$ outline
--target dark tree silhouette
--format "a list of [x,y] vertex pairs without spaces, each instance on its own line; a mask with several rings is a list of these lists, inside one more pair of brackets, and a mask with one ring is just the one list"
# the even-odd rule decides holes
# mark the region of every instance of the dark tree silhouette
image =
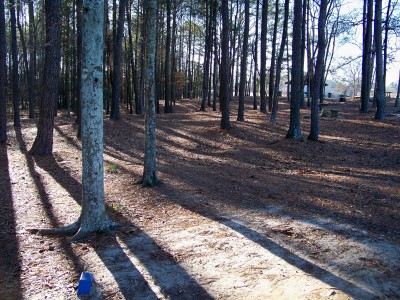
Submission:
[[223,129],[231,129],[229,114],[229,96],[230,92],[229,81],[230,75],[229,52],[229,13],[228,0],[222,0],[221,9],[222,22],[221,39],[221,54],[220,77],[220,91],[219,93],[221,110],[222,114],[220,126]]
[[386,111],[386,107],[385,90],[383,72],[383,61],[382,38],[382,0],[375,0],[375,10],[374,33],[375,40],[374,38],[376,54],[376,89],[375,93],[376,107],[375,119],[381,120],[385,119]]
[[6,100],[7,96],[6,85],[6,57],[7,53],[6,42],[6,33],[5,12],[4,1],[0,1],[0,143],[6,142],[7,138],[7,128],[6,105]]

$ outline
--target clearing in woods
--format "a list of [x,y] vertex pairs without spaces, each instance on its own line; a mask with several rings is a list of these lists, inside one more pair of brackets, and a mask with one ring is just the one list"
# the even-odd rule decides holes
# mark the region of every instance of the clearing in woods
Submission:
[[[70,244],[67,237],[40,236],[35,229],[70,224],[79,216],[81,193],[81,164],[80,141],[75,138],[76,126],[72,118],[56,117],[54,153],[52,158],[32,157],[27,153],[36,135],[35,122],[23,117],[21,129],[9,124],[7,145],[1,145],[0,162],[1,206],[0,299],[77,299],[76,290],[81,271],[93,272],[94,278],[90,299],[365,299],[400,297],[400,117],[391,114],[385,121],[374,121],[373,114],[359,115],[357,101],[340,102],[336,99],[327,100],[328,116],[321,119],[321,142],[293,141],[284,138],[288,125],[288,105],[282,101],[276,125],[271,125],[265,115],[246,107],[245,122],[233,122],[233,129],[225,131],[219,129],[219,112],[197,112],[198,101],[179,100],[173,114],[157,115],[159,174],[163,184],[147,190],[136,183],[142,174],[144,137],[142,116],[125,114],[119,123],[105,119],[105,181],[106,199],[109,215],[124,225],[114,236],[95,235],[83,242]],[[305,136],[309,133],[309,110],[303,110],[302,129]],[[329,117],[331,108],[340,114],[338,118]],[[232,103],[232,120],[236,119],[236,109]],[[387,107],[394,112],[392,99]]]

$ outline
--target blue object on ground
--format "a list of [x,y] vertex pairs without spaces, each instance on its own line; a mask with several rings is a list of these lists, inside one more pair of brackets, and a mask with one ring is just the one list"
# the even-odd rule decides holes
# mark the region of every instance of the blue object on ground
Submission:
[[91,273],[87,272],[82,272],[79,282],[78,288],[77,295],[88,295],[90,294],[91,286],[93,280],[93,276]]

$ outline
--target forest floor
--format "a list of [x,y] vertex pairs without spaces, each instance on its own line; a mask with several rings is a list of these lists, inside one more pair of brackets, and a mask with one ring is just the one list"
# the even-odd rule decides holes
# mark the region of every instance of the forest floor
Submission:
[[[365,115],[358,114],[358,101],[350,100],[342,103],[335,99],[328,99],[325,111],[338,110],[339,118],[322,117],[320,142],[311,142],[306,139],[309,129],[309,110],[302,110],[302,131],[305,137],[300,141],[285,139],[289,116],[288,104],[282,101],[276,125],[269,123],[269,116],[246,107],[245,122],[236,122],[236,103],[231,103],[232,129],[225,132],[219,128],[220,113],[211,111],[198,112],[199,100],[178,100],[173,114],[157,115],[158,162],[161,184],[151,189],[136,184],[142,175],[144,139],[144,117],[124,113],[118,123],[105,118],[105,185],[107,210],[111,218],[123,225],[113,236],[95,235],[79,243],[69,243],[69,237],[39,235],[35,229],[64,226],[73,222],[79,217],[81,194],[81,144],[77,138],[74,119],[59,114],[55,121],[53,157],[32,157],[28,153],[36,134],[35,122],[23,117],[21,128],[8,127],[9,142],[0,148],[0,225],[0,299],[368,299],[400,299],[400,115],[394,114],[393,100],[388,102],[388,118],[384,121],[373,120],[373,112]],[[90,296],[76,296],[80,273],[89,271],[95,276]]]

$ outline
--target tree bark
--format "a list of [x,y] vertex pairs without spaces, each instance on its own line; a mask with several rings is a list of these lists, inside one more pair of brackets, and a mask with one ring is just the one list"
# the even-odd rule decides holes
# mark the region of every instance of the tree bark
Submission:
[[319,98],[321,90],[321,85],[323,84],[325,55],[326,42],[325,37],[325,30],[327,7],[327,0],[320,0],[320,11],[318,23],[318,42],[317,44],[318,52],[313,80],[312,100],[311,107],[311,128],[310,133],[308,137],[309,140],[318,141],[319,137]]
[[29,13],[29,36],[28,40],[29,54],[29,71],[28,76],[30,77],[31,85],[31,90],[29,93],[29,118],[35,118],[36,94],[36,84],[35,80],[36,74],[36,31],[34,17],[34,5],[33,1],[29,1],[28,9]]
[[256,17],[255,21],[256,23],[255,27],[254,48],[254,66],[253,85],[253,109],[257,111],[257,88],[258,68],[258,37],[259,17],[259,1],[257,0],[256,3]]
[[290,115],[290,122],[289,129],[286,135],[287,138],[291,138],[297,140],[301,138],[300,115],[300,109],[301,97],[303,97],[303,91],[301,91],[301,87],[300,83],[302,74],[301,57],[301,51],[300,51],[302,43],[302,34],[301,30],[302,26],[302,5],[301,1],[295,1],[294,4],[293,36],[292,45],[292,60],[291,83]]
[[249,27],[249,14],[250,16],[249,7],[249,0],[245,0],[245,16],[243,44],[242,53],[241,67],[240,71],[240,75],[239,98],[239,105],[237,121],[244,121],[244,118],[245,88],[247,76],[247,63],[248,49]]
[[272,111],[273,100],[274,94],[275,70],[276,43],[277,35],[277,30],[279,19],[279,0],[276,0],[275,5],[275,16],[273,32],[272,47],[271,60],[269,76],[269,82],[268,101],[269,111]]
[[229,13],[228,0],[222,0],[221,11],[222,20],[221,41],[221,55],[220,78],[220,91],[219,93],[221,110],[222,114],[220,126],[223,129],[229,129],[231,128],[229,116],[229,95],[230,91],[229,82],[230,75],[229,52]]
[[261,32],[261,50],[260,73],[260,111],[264,113],[266,113],[266,53],[267,35],[268,13],[268,0],[263,0],[262,9]]
[[156,48],[156,30],[157,8],[157,0],[145,0],[146,24],[147,33],[146,36],[146,50],[145,54],[146,58],[146,69],[145,92],[146,105],[145,106],[145,150],[144,169],[142,181],[143,186],[151,187],[159,183],[158,173],[157,169],[156,150],[156,95],[155,84],[156,80],[155,76]]
[[119,3],[118,22],[116,36],[114,44],[113,74],[112,89],[112,100],[110,118],[114,120],[120,120],[120,112],[119,107],[121,99],[121,86],[122,68],[121,64],[122,60],[122,47],[123,37],[124,23],[126,7],[126,0],[120,0]]
[[280,82],[280,77],[282,66],[284,52],[286,43],[288,26],[289,12],[289,0],[285,0],[284,17],[282,32],[282,38],[281,42],[276,66],[277,66],[275,82],[274,91],[272,111],[270,118],[270,122],[272,123],[276,123],[276,117],[278,109],[278,104],[279,96],[278,98]]
[[19,85],[18,62],[17,35],[16,31],[17,25],[16,26],[15,0],[9,0],[9,5],[11,33],[11,45],[12,67],[12,84],[13,106],[14,111],[13,116],[14,122],[14,126],[20,126],[19,99]]
[[77,87],[76,93],[77,101],[77,108],[76,106],[77,114],[77,118],[75,122],[78,124],[77,137],[81,139],[81,131],[82,127],[81,120],[81,100],[82,78],[82,42],[83,12],[83,0],[77,0],[76,4],[77,12],[77,41],[76,45],[77,51],[76,49],[77,61],[77,75],[76,73]]
[[373,9],[373,0],[367,0],[368,6],[365,10],[366,10],[366,27],[364,31],[365,33],[363,39],[363,46],[362,69],[361,97],[361,102],[360,113],[368,113],[368,108],[370,99],[371,79],[371,71],[370,73],[371,65],[372,38]]
[[59,86],[60,65],[61,53],[60,15],[60,0],[46,0],[45,3],[46,27],[46,35],[44,73],[39,119],[37,136],[30,151],[31,155],[38,155],[45,156],[52,155],[53,143],[54,116],[55,114],[55,104],[58,98]]
[[4,1],[0,1],[0,143],[5,143],[7,140],[7,125],[6,104],[7,100],[6,79],[7,68],[6,63],[7,50],[6,41],[6,33],[5,12]]
[[165,105],[164,109],[165,113],[172,113],[171,89],[171,0],[167,0],[166,3],[167,24],[167,28],[165,56],[165,91]]
[[83,197],[81,214],[79,220],[79,230],[72,239],[77,240],[83,238],[89,234],[95,232],[108,232],[115,224],[109,220],[106,213],[104,197],[104,178],[103,155],[103,69],[102,71],[103,59],[104,35],[103,36],[104,20],[104,0],[95,0],[87,1],[85,0],[83,4],[83,17],[82,74],[82,158],[82,179]]
[[386,106],[385,91],[383,73],[383,67],[382,34],[382,0],[375,0],[375,18],[374,29],[376,56],[376,92],[375,90],[376,108],[375,119],[381,120],[385,119],[386,115]]

